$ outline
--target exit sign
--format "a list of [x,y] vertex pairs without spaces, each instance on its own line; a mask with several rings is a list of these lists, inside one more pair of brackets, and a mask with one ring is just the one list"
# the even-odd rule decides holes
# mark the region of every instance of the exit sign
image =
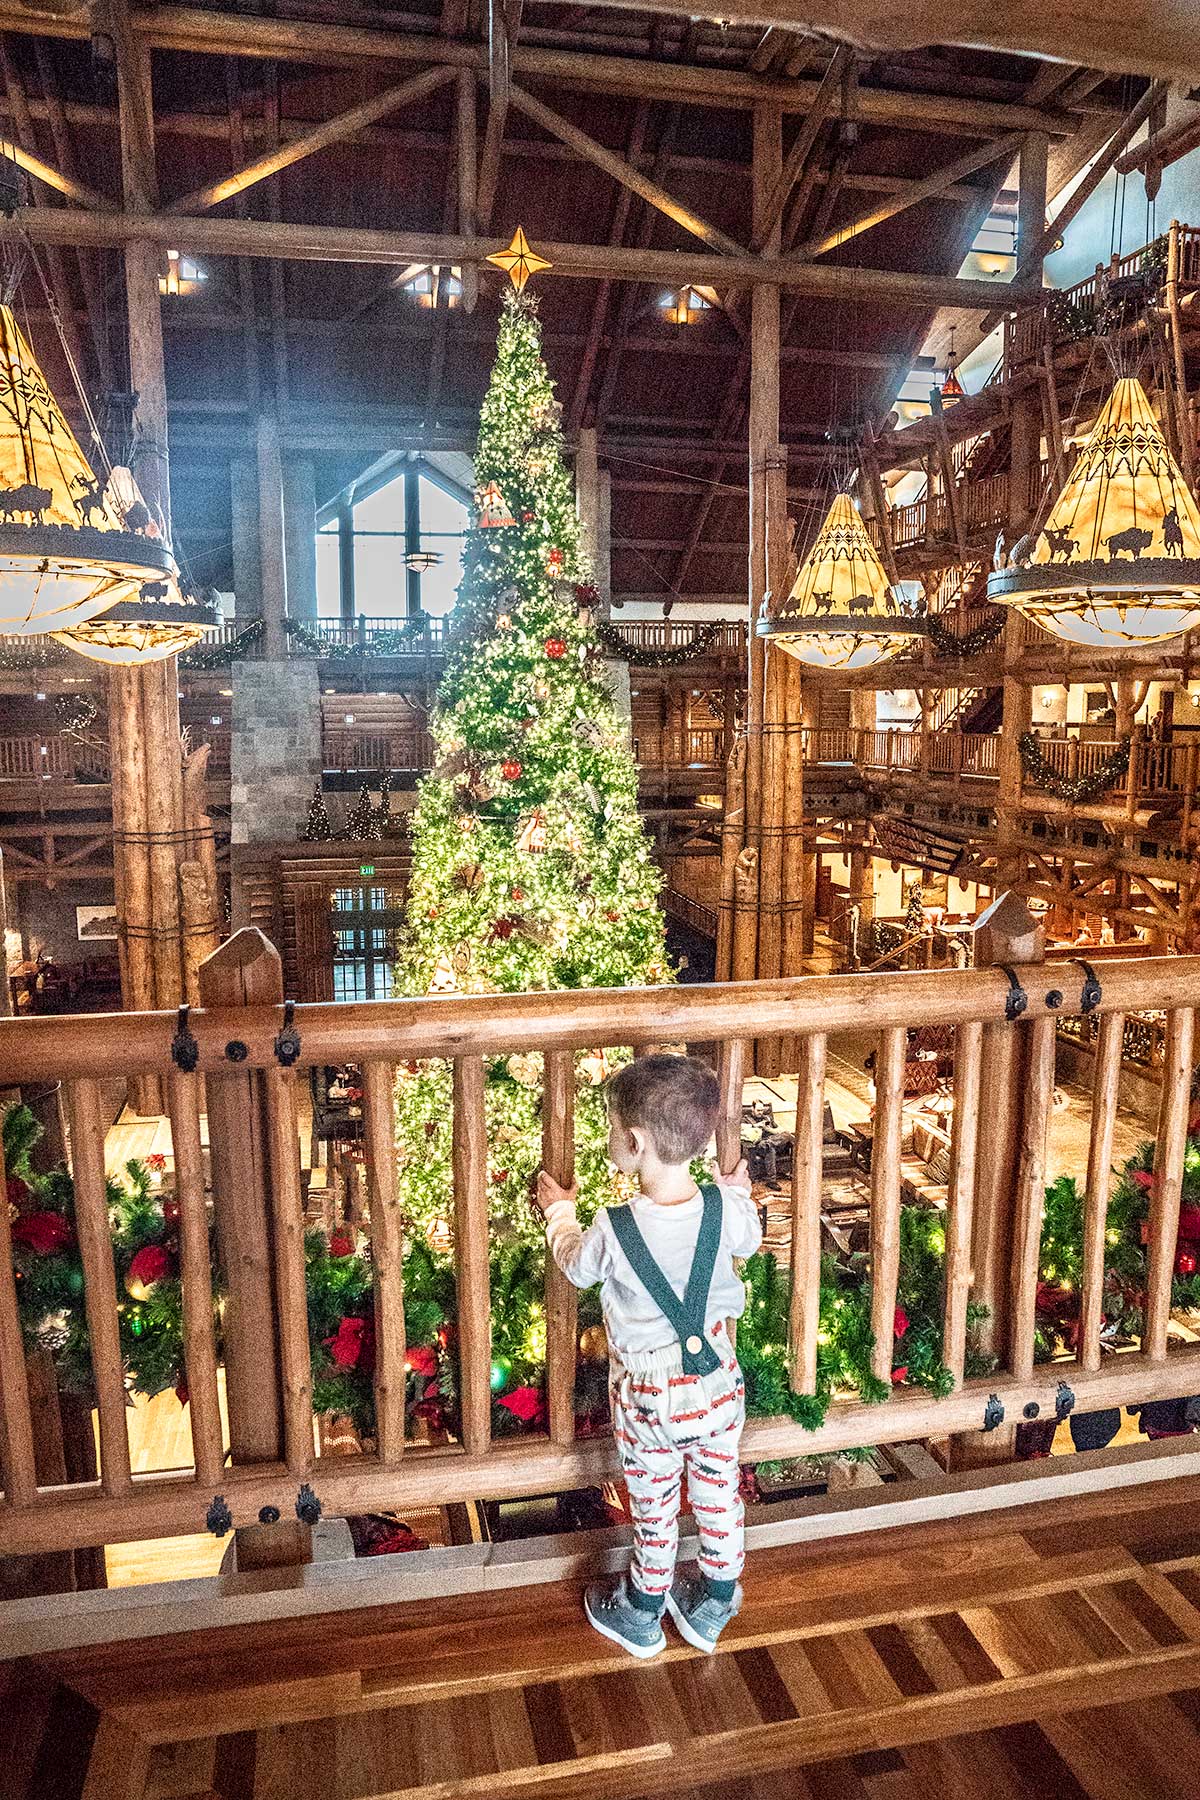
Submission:
[[369,877],[375,875],[375,865],[372,863],[362,863],[360,866],[360,876],[365,877]]

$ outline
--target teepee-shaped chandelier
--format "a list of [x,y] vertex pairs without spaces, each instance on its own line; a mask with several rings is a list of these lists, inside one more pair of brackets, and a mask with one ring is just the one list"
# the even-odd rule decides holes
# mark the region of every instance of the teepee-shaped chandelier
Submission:
[[1132,377],[1119,379],[1079,454],[1075,467],[1034,543],[1028,562],[997,571],[988,578],[989,599],[1013,605],[1044,629],[1071,643],[1092,646],[1135,646],[1171,638],[1200,624],[1200,512],[1166,443],[1141,383]]
[[113,666],[156,662],[193,647],[220,623],[212,609],[198,601],[182,596],[172,585],[165,595],[158,593],[167,583],[149,584],[137,597],[118,601],[101,614],[52,632],[55,641],[91,660]]
[[838,492],[808,554],[800,566],[789,594],[758,621],[757,634],[815,668],[838,670],[860,669],[894,656],[926,631],[922,620],[902,610],[850,494]]
[[144,583],[174,583],[176,565],[141,497],[127,508],[110,482],[95,476],[8,305],[0,305],[0,627],[19,634],[54,632],[80,624],[139,594]]

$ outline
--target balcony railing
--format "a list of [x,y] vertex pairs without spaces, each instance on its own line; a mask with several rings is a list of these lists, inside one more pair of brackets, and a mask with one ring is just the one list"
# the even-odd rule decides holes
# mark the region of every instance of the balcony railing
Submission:
[[[196,1530],[215,1491],[225,1494],[235,1524],[248,1523],[288,1485],[311,1480],[329,1511],[361,1511],[556,1491],[602,1480],[616,1468],[610,1439],[574,1440],[577,1323],[572,1293],[550,1265],[546,1281],[548,1433],[492,1443],[490,1403],[489,1170],[484,1064],[521,1050],[542,1057],[544,1157],[565,1174],[574,1160],[575,1055],[597,1048],[680,1041],[717,1043],[722,1102],[717,1159],[728,1170],[740,1155],[743,1055],[747,1033],[782,1033],[797,1046],[798,1090],[787,1367],[794,1393],[813,1393],[817,1381],[821,1284],[822,1135],[827,1042],[837,1033],[868,1030],[876,1039],[877,1100],[870,1171],[871,1365],[889,1397],[875,1406],[835,1395],[822,1424],[810,1431],[788,1417],[752,1420],[741,1444],[747,1462],[980,1429],[986,1420],[1056,1414],[1065,1380],[1081,1410],[1200,1392],[1200,1346],[1166,1349],[1185,1148],[1194,1015],[1178,1001],[1200,991],[1200,956],[1110,961],[1103,969],[1077,1358],[1035,1367],[1040,1220],[1051,1113],[1056,1022],[1082,1010],[1082,974],[1071,964],[1024,965],[1025,1014],[1010,1020],[1010,975],[999,969],[824,977],[707,987],[450,997],[345,1005],[224,1004],[185,1020],[196,1068],[177,1067],[170,1047],[181,1025],[173,1012],[0,1021],[0,1085],[62,1079],[70,1121],[77,1235],[99,1425],[99,1479],[47,1486],[39,1482],[6,1211],[0,1217],[0,1553],[39,1552]],[[105,1175],[106,1112],[101,1078],[152,1076],[162,1081],[173,1147],[192,1459],[185,1469],[144,1475],[132,1469]],[[350,1061],[362,1069],[364,1154],[375,1279],[377,1449],[351,1458],[319,1454],[313,1424],[297,1107],[310,1067]],[[435,1448],[411,1439],[406,1421],[403,1283],[404,1178],[395,1161],[393,1090],[397,1063],[440,1057],[453,1062],[453,1157],[444,1210],[455,1246],[461,1439]],[[891,1383],[900,1259],[902,1080],[908,1030],[919,1025],[955,1030],[953,1141],[945,1221],[944,1359],[952,1388],[945,1398]],[[1145,1313],[1140,1348],[1102,1358],[1103,1253],[1123,1016],[1144,1009],[1166,1009],[1164,1096],[1150,1209]],[[270,1450],[225,1466],[201,1120],[206,1110],[218,1235],[275,1297],[275,1329],[230,1279],[222,1314],[226,1351],[237,1336],[255,1379],[227,1385],[231,1442],[244,1441],[269,1387],[280,1428]],[[964,1380],[974,1230],[988,1232],[992,1208],[1005,1207],[1014,1253],[994,1292],[1008,1322],[992,1375]],[[277,957],[256,933],[218,952],[244,992],[280,991]],[[1023,1104],[1022,1129],[1009,1146],[995,1125]],[[298,1032],[298,1062],[280,1049],[281,1033]],[[252,1191],[263,1195],[260,1225],[253,1224]]]

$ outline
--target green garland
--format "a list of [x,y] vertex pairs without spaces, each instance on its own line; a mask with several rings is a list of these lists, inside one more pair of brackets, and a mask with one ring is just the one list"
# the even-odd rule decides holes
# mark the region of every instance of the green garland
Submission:
[[599,620],[594,627],[595,635],[601,644],[609,653],[626,661],[630,666],[653,669],[683,666],[703,656],[718,639],[725,628],[725,621],[717,620],[697,626],[690,643],[663,649],[642,648],[633,644],[617,629],[607,622]]
[[69,654],[65,647],[49,637],[32,636],[17,644],[6,644],[0,647],[0,669],[7,672],[45,669],[63,664],[68,658]]
[[294,645],[303,652],[333,661],[349,661],[362,658],[376,658],[399,654],[410,648],[415,640],[425,636],[432,622],[429,614],[419,610],[402,626],[393,630],[378,633],[367,643],[348,643],[327,639],[297,620],[285,621],[285,628]]
[[242,659],[258,647],[265,631],[265,621],[260,618],[253,620],[228,642],[211,644],[203,641],[182,652],[179,657],[179,666],[197,670],[214,670],[222,668]]
[[1065,776],[1055,770],[1046,757],[1040,741],[1035,732],[1027,731],[1020,735],[1018,748],[1023,769],[1033,785],[1061,800],[1075,804],[1086,803],[1111,789],[1127,774],[1130,765],[1131,745],[1129,738],[1124,739],[1105,760],[1085,775],[1074,777]]
[[996,641],[1004,630],[1005,614],[1000,612],[982,622],[966,634],[959,636],[943,625],[936,615],[927,615],[926,624],[935,655],[942,658],[962,658],[973,657]]

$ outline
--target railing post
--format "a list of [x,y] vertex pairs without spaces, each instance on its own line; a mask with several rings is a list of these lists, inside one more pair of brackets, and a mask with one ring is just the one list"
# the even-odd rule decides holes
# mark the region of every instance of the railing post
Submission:
[[[283,1449],[277,1310],[274,1287],[268,1134],[262,1077],[254,1072],[237,1072],[231,1058],[230,1072],[205,1076],[213,1200],[218,1248],[227,1288],[223,1332],[232,1461],[237,1464],[281,1461]],[[243,927],[199,966],[200,999],[205,1010],[283,1003],[282,964],[278,953],[259,930]]]
[[[1031,1093],[1031,1081],[1045,1074],[1048,1059],[1051,1088],[1053,1076],[1053,1020],[1049,1048],[1029,1044],[1029,1034],[1013,1021],[984,1025],[978,1085],[987,1105],[988,1128],[977,1142],[971,1243],[974,1301],[989,1310],[980,1330],[980,1348],[1003,1357],[1010,1344],[1018,1186],[1027,1200],[1038,1178],[1035,1155],[1029,1153],[1042,1108],[1047,1119],[1051,1094]],[[1044,934],[1017,895],[1004,894],[978,919],[974,939],[976,966],[1022,969],[1044,962]],[[1011,1460],[1015,1446],[1015,1425],[1007,1424],[991,1431],[957,1434],[951,1443],[954,1468],[967,1468]],[[1035,1048],[1042,1067],[1034,1069]]]

